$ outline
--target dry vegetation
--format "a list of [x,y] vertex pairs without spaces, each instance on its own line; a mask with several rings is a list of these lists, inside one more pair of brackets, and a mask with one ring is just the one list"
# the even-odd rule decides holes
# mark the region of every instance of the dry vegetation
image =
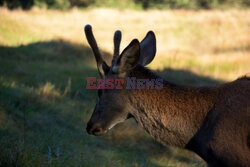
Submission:
[[[49,11],[33,10],[29,12],[17,11],[12,12],[5,9],[1,9],[1,27],[8,29],[11,33],[7,35],[1,35],[0,40],[2,45],[16,46],[39,41],[46,41],[58,39],[62,39],[74,43],[87,45],[83,31],[84,25],[88,23],[92,25],[97,39],[101,48],[106,52],[111,53],[113,48],[112,37],[115,30],[119,29],[123,31],[122,49],[134,38],[142,39],[148,30],[152,30],[156,33],[157,39],[157,56],[151,67],[155,69],[162,69],[166,67],[191,70],[198,74],[210,76],[219,79],[227,80],[232,80],[245,73],[250,71],[250,52],[250,30],[249,26],[250,22],[250,10],[239,11],[235,10],[227,11],[187,11],[183,10],[177,11],[154,11],[141,12],[126,10],[122,11],[103,9],[90,10],[81,12],[76,9],[66,13],[55,11]],[[8,23],[17,24],[9,29]]]
[[179,149],[164,147],[156,143],[153,139],[137,128],[132,120],[117,127],[109,134],[100,138],[89,136],[85,133],[84,128],[95,104],[95,91],[85,90],[85,76],[97,76],[95,64],[83,32],[84,24],[91,24],[100,47],[107,55],[111,54],[113,49],[112,37],[115,30],[119,29],[124,33],[121,46],[122,50],[134,38],[142,39],[149,29],[156,33],[157,41],[157,55],[150,67],[166,78],[177,83],[193,85],[211,85],[221,82],[233,80],[240,76],[250,72],[250,10],[210,11],[188,11],[184,10],[162,11],[152,10],[144,11],[96,9],[81,11],[75,9],[67,12],[35,9],[26,12],[20,10],[10,11],[4,8],[0,8],[0,132],[0,165],[39,166],[135,166],[203,166],[203,162],[193,154]]

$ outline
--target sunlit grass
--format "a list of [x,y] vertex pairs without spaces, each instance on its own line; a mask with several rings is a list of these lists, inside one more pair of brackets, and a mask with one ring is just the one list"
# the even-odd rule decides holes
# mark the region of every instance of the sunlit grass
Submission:
[[205,166],[204,162],[194,154],[184,150],[160,145],[138,127],[134,121],[130,120],[116,127],[104,137],[96,137],[87,135],[85,131],[86,124],[94,108],[96,97],[94,90],[86,90],[85,78],[89,76],[98,76],[94,59],[84,35],[83,27],[87,24],[92,25],[98,44],[107,57],[113,52],[113,35],[116,29],[122,30],[123,36],[121,48],[125,48],[133,38],[143,39],[148,30],[154,30],[157,40],[157,54],[155,60],[148,66],[153,69],[160,75],[170,80],[181,84],[194,85],[211,85],[232,80],[250,71],[250,27],[250,10],[210,11],[187,11],[183,10],[163,11],[152,10],[146,11],[95,9],[80,11],[75,9],[65,12],[34,9],[30,11],[17,10],[11,11],[0,7],[0,137],[0,166],[55,166],[156,166]]
[[75,43],[87,45],[83,31],[84,24],[92,24],[96,38],[101,48],[105,51],[112,53],[113,46],[112,39],[113,33],[117,28],[123,31],[122,49],[134,38],[142,39],[148,30],[154,30],[157,37],[157,57],[151,65],[152,68],[156,69],[168,67],[177,68],[185,68],[200,74],[205,74],[219,79],[232,80],[250,70],[249,50],[250,41],[249,14],[249,10],[235,11],[237,10],[225,11],[159,11],[155,10],[144,12],[140,12],[128,10],[121,11],[104,9],[93,10],[89,10],[81,12],[75,10],[65,13],[57,11],[35,10],[28,12],[19,11],[11,12],[1,8],[0,25],[1,35],[0,42],[4,45],[15,46],[32,43],[38,41],[61,39]]

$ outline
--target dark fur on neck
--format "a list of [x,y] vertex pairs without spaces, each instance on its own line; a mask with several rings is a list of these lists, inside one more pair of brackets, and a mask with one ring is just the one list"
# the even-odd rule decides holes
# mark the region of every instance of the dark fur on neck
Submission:
[[[183,87],[169,82],[164,80],[163,85],[164,83],[163,89],[151,89],[131,90],[129,94],[130,98],[130,103],[133,109],[131,114],[135,117],[136,121],[151,135],[159,142],[165,145],[172,145],[180,147],[185,147],[190,140],[200,128],[208,112],[212,107],[212,94],[205,94],[209,88],[199,88]],[[141,66],[137,66],[134,70],[129,72],[127,76],[132,77],[148,79],[154,79],[161,78],[148,69]]]

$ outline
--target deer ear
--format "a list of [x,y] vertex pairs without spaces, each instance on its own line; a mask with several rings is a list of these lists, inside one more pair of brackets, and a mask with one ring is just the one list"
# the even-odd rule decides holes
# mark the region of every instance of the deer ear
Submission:
[[140,57],[140,44],[138,40],[136,39],[134,39],[123,51],[120,56],[116,61],[112,67],[112,72],[118,73],[122,73],[132,69],[138,64]]
[[153,31],[149,31],[144,39],[141,41],[140,46],[140,59],[139,64],[143,65],[144,66],[145,66],[151,62],[154,58],[156,53],[156,39],[155,35]]

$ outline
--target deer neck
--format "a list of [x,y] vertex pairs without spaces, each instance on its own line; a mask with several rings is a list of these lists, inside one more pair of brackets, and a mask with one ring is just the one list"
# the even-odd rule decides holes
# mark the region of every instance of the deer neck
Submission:
[[[191,140],[201,127],[204,120],[208,112],[211,108],[213,103],[209,91],[205,88],[197,88],[183,87],[177,86],[168,82],[164,80],[162,89],[148,89],[134,90],[129,93],[129,97],[131,106],[131,113],[134,117],[139,125],[140,125],[152,136],[161,143],[165,145],[171,145],[181,147],[185,147],[187,143]],[[131,77],[142,78],[154,79],[158,77],[151,72],[146,69],[143,70],[139,68],[138,70],[142,70],[141,73],[138,72],[131,75]]]

